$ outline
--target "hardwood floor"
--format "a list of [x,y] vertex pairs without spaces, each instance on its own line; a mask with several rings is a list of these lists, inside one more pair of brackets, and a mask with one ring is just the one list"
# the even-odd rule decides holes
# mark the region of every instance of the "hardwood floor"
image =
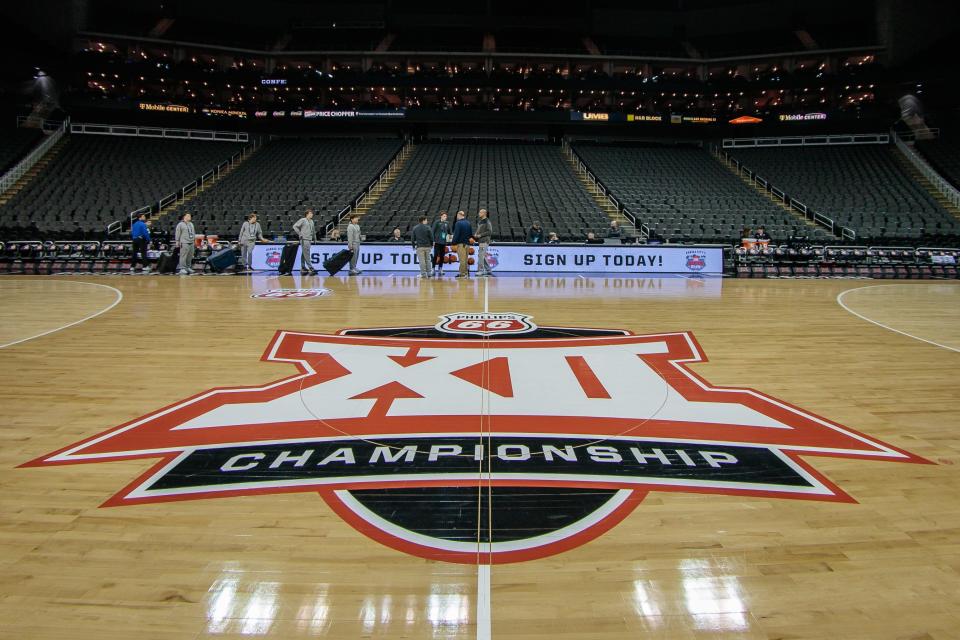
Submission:
[[[472,638],[485,635],[483,615],[489,615],[493,638],[960,638],[960,404],[955,373],[960,360],[960,284],[943,282],[733,280],[522,277],[440,282],[367,274],[355,278],[179,277],[0,277],[0,346],[0,377],[0,638]],[[529,415],[573,416],[580,406],[603,409],[556,422],[556,434],[589,433],[594,445],[617,447],[626,458],[631,440],[674,429],[682,442],[728,442],[747,421],[821,417],[834,426],[806,426],[758,423],[743,432],[769,434],[779,448],[820,447],[831,437],[862,450],[835,455],[818,451],[759,461],[749,472],[764,475],[767,489],[718,483],[709,475],[684,476],[684,481],[581,478],[559,493],[553,481],[507,480],[526,444],[493,455],[500,432],[551,423]],[[326,468],[315,461],[352,437],[370,447],[416,431],[466,433],[487,449],[460,453],[478,472],[454,471],[459,488],[436,474],[398,484],[386,476],[354,493],[365,508],[348,501],[336,480],[299,477],[294,460],[269,468],[266,457],[199,463],[179,479],[186,485],[256,462],[246,484],[230,498],[207,486],[202,500],[153,489],[157,464],[238,438],[237,456],[256,456],[246,435],[267,427],[236,426],[238,414],[251,424],[307,411],[301,431],[278,418],[292,453],[314,450],[307,469]],[[348,328],[433,326],[443,314],[484,311],[527,313],[538,327],[605,328],[659,336],[642,342],[610,337],[608,353],[571,329],[555,367],[510,361],[516,351],[505,339],[407,347],[406,338],[319,338]],[[599,487],[628,501],[602,517],[596,527],[525,559],[492,554],[492,543],[520,545],[526,527],[571,513]],[[656,357],[659,348],[687,348],[681,332],[690,332],[707,360],[685,366],[710,386],[754,389],[764,396],[723,401]],[[394,375],[410,393],[328,402],[326,389],[350,389],[360,370],[377,386]],[[264,388],[231,409],[204,404],[196,413],[178,403],[215,387]],[[291,339],[314,373],[289,382],[291,394],[267,399],[276,381],[300,374],[285,352]],[[251,298],[270,289],[323,287],[328,294],[309,298]],[[832,493],[789,494],[807,470]],[[456,550],[474,544],[480,564],[490,563],[488,609],[478,565]],[[409,363],[370,365],[367,354],[384,345]],[[437,370],[445,359],[466,359],[446,381],[416,372]],[[627,393],[639,413],[621,431],[620,394]],[[606,361],[625,377],[642,364],[634,388],[618,387]],[[87,440],[129,422],[135,426],[101,442]],[[481,342],[484,366],[474,371],[469,358]],[[404,522],[421,527],[418,538],[396,530]],[[697,429],[684,430],[684,412],[695,412]],[[721,473],[697,459],[696,473]],[[586,443],[575,445],[579,463],[587,460]],[[528,418],[502,418],[508,405]],[[749,434],[748,445],[768,454],[762,442]],[[377,455],[401,455],[392,444]]]

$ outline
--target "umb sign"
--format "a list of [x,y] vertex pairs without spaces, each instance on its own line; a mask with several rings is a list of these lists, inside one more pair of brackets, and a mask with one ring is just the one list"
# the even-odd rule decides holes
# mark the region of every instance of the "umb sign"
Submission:
[[433,326],[365,329],[325,333],[278,331],[260,359],[296,371],[271,383],[246,387],[213,388],[26,463],[26,468],[158,457],[158,463],[105,502],[108,507],[180,500],[315,491],[344,520],[368,537],[409,554],[451,562],[513,562],[545,557],[587,543],[629,516],[649,492],[676,491],[764,498],[853,502],[852,498],[804,460],[807,455],[921,463],[925,460],[755,390],[712,386],[688,367],[707,360],[690,332],[638,335],[618,330],[536,326],[522,313],[452,313]]

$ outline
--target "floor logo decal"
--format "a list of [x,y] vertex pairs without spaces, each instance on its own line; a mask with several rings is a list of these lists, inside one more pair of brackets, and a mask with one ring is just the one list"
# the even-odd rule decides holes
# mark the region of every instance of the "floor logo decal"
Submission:
[[331,294],[331,290],[323,288],[281,288],[279,289],[272,289],[265,291],[251,294],[250,298],[265,299],[286,299],[293,298],[297,299],[321,297]]
[[22,465],[30,467],[158,457],[161,461],[106,502],[106,506],[284,492],[316,492],[347,522],[370,537],[392,547],[422,557],[462,563],[487,562],[514,562],[549,556],[586,543],[622,521],[650,491],[675,491],[845,502],[854,500],[807,463],[804,456],[827,456],[921,463],[928,461],[752,389],[713,387],[687,366],[707,360],[691,332],[637,335],[625,331],[537,326],[524,314],[459,313],[443,316],[436,326],[344,330],[334,334],[278,331],[260,359],[296,367],[296,374],[259,387],[214,388]]

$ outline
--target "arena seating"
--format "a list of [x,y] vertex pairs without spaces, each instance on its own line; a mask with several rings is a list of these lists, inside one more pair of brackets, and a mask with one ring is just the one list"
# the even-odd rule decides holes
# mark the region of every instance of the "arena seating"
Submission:
[[956,187],[960,188],[960,145],[957,141],[946,138],[940,138],[932,140],[916,141],[916,149],[922,153],[928,161],[939,173]]
[[494,238],[501,241],[524,241],[526,229],[539,220],[547,231],[556,231],[562,241],[581,241],[589,230],[600,232],[608,228],[609,220],[577,180],[573,170],[563,158],[560,147],[542,143],[491,141],[465,142],[427,142],[417,146],[394,184],[389,187],[363,218],[364,231],[369,238],[387,238],[396,225],[405,232],[415,224],[418,215],[427,215],[432,221],[441,210],[449,211],[452,220],[457,210],[465,210],[475,224],[477,209],[488,208],[495,228]]
[[[191,212],[198,233],[233,236],[237,234],[246,214],[255,210],[260,214],[260,223],[266,235],[289,234],[293,224],[308,207],[315,210],[318,227],[332,218],[354,199],[389,162],[402,146],[400,139],[363,139],[281,138],[269,142],[230,174],[180,208],[179,212]],[[177,215],[167,215],[160,220],[159,228],[171,231],[177,221]]]
[[110,222],[125,218],[131,212],[175,191],[240,150],[240,145],[229,143],[73,134],[69,136],[63,148],[39,174],[8,202],[0,208],[0,227],[13,228],[35,227],[45,235],[64,235],[74,233],[101,233]]
[[0,174],[11,168],[35,146],[39,143],[43,135],[40,129],[32,128],[21,128],[5,129],[0,136]]
[[896,148],[876,145],[859,146],[791,147],[760,149],[739,149],[732,155],[785,192],[821,213],[854,230],[860,239],[916,239],[929,236],[945,236],[960,233],[960,221],[938,204],[931,194],[909,176],[895,157]]
[[739,239],[742,228],[764,225],[769,235],[778,241],[790,237],[833,238],[824,229],[811,226],[764,197],[738,178],[706,151],[698,147],[685,146],[621,145],[580,142],[573,145],[574,151],[614,196],[657,236],[674,241],[734,242]]

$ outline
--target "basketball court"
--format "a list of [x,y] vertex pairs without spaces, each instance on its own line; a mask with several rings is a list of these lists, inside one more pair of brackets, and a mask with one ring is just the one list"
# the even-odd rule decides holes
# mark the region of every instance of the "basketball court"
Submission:
[[946,281],[749,280],[691,277],[649,278],[538,274],[439,282],[383,272],[352,277],[6,277],[0,280],[0,385],[3,408],[0,637],[11,638],[598,638],[960,638],[960,405],[955,374],[960,356],[960,285]]

